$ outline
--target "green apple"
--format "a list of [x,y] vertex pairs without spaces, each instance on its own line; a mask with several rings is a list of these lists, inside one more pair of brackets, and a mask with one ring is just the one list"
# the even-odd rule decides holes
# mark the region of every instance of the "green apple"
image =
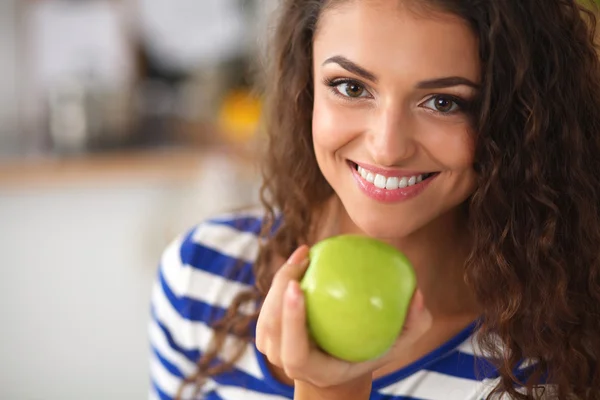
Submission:
[[310,263],[301,283],[305,299],[308,328],[312,338],[321,349],[333,356],[346,361],[357,362],[374,359],[386,353],[393,344],[402,330],[416,286],[416,276],[409,260],[400,252],[392,246],[372,238],[355,235],[341,235],[323,240],[312,247],[309,254]]

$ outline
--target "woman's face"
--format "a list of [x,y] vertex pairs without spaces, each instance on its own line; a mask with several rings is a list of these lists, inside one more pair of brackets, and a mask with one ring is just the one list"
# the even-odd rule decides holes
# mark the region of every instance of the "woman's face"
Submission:
[[317,161],[324,176],[338,195],[353,223],[361,230],[372,236],[384,238],[403,238],[454,211],[474,192],[476,178],[473,168],[473,138],[466,109],[477,93],[480,69],[477,40],[466,23],[453,16],[444,14],[418,14],[389,0],[351,1],[323,13],[314,42],[314,75],[315,79],[313,125],[313,140]]

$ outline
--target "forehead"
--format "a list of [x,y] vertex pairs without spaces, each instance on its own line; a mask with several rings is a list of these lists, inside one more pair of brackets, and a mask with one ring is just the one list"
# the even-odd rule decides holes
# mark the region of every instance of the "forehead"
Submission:
[[429,78],[437,76],[460,75],[476,80],[479,78],[479,59],[477,39],[467,23],[456,16],[424,8],[418,12],[400,2],[388,0],[354,0],[340,3],[324,11],[320,20],[314,43],[315,63],[319,63],[334,55],[342,55],[381,75],[410,73]]

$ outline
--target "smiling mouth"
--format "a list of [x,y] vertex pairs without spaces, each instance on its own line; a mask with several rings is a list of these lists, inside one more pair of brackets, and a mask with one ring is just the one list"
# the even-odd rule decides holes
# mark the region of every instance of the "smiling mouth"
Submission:
[[380,189],[392,190],[401,189],[417,185],[439,174],[439,172],[432,172],[413,175],[401,176],[396,176],[382,175],[364,168],[353,162],[349,162],[350,164],[366,182]]

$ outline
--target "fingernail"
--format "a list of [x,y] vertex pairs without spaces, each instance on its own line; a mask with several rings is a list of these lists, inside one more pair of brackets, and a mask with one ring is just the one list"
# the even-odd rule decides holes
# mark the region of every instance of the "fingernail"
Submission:
[[297,304],[299,301],[301,297],[301,289],[300,289],[297,281],[289,281],[286,290],[286,295],[289,301],[293,304]]
[[308,267],[310,263],[310,260],[307,258],[303,258],[305,259],[301,262],[300,267],[304,270],[306,270]]
[[301,246],[294,251],[287,261],[288,264],[300,264],[306,257],[306,246]]

